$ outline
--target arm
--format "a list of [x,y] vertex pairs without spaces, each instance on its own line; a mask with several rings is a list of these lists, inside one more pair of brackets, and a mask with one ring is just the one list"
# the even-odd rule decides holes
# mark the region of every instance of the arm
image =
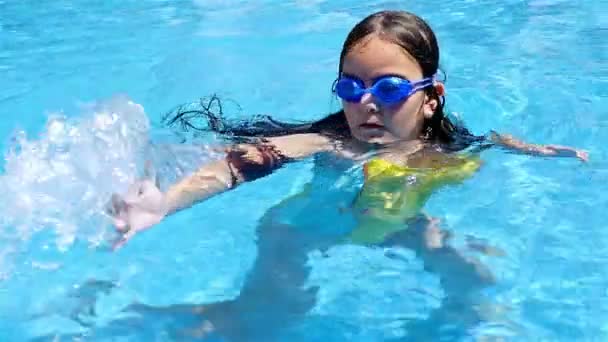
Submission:
[[203,166],[193,174],[185,178],[168,189],[166,193],[169,214],[191,206],[214,195],[233,188],[242,183],[264,177],[280,167],[287,161],[305,158],[314,154],[332,149],[332,142],[329,138],[316,134],[297,134],[293,135],[265,139],[262,144],[240,144],[226,149],[226,158]]
[[260,144],[240,144],[226,148],[226,157],[203,166],[191,175],[171,186],[165,193],[161,192],[151,179],[142,180],[133,185],[123,197],[114,195],[112,199],[112,206],[110,213],[113,217],[116,228],[123,233],[120,239],[114,246],[119,247],[139,231],[149,228],[160,222],[164,217],[195,204],[222,192],[233,188],[242,183],[264,177],[280,167],[287,161],[304,158],[319,152],[332,150],[335,146],[330,138],[316,134],[298,134],[266,139]]
[[573,157],[575,157],[583,161],[588,161],[588,152],[579,150],[570,147],[557,145],[538,145],[526,143],[517,139],[510,135],[499,134],[493,131],[489,135],[489,140],[497,145],[512,151],[537,156]]

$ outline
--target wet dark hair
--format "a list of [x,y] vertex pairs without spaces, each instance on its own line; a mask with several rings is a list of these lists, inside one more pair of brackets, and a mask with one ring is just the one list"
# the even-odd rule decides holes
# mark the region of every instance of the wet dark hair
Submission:
[[[268,137],[299,133],[317,133],[340,138],[350,138],[351,134],[343,109],[316,121],[310,122],[290,123],[278,121],[267,115],[258,115],[246,120],[227,120],[223,115],[222,101],[215,95],[200,101],[199,105],[193,104],[179,107],[165,116],[164,121],[170,125],[178,125],[185,129],[191,129],[199,131],[209,131],[229,136],[235,140],[256,137]],[[382,39],[400,46],[416,60],[420,66],[424,77],[436,75],[439,69],[439,49],[436,37],[429,25],[421,18],[411,13],[400,11],[382,11],[370,15],[354,26],[345,40],[340,56],[338,75],[341,74],[345,56],[362,40],[372,34]],[[431,119],[425,119],[422,138],[428,142],[440,145],[444,149],[455,151],[464,149],[478,142],[483,141],[483,137],[475,136],[460,122],[454,122],[444,114],[445,99],[438,94],[436,87],[429,87],[424,91],[439,103]],[[196,125],[202,119],[204,126]]]

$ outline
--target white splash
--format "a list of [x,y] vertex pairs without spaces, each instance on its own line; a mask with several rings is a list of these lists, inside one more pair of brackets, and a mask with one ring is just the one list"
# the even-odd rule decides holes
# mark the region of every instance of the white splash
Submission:
[[68,119],[62,114],[51,114],[40,139],[29,139],[23,131],[17,134],[6,155],[5,173],[0,176],[0,252],[15,248],[16,244],[30,239],[32,235],[42,230],[55,232],[57,249],[66,250],[77,238],[96,246],[104,242],[113,231],[104,210],[112,192],[122,193],[140,175],[145,161],[152,160],[155,164],[159,159],[167,167],[171,168],[172,177],[180,176],[200,163],[208,150],[192,145],[153,145],[150,141],[150,123],[141,105],[135,103],[125,96],[116,96],[108,100],[88,105],[77,119]]

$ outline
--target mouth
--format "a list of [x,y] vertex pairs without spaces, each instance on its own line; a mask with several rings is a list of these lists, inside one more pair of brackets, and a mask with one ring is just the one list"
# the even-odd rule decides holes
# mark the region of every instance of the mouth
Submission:
[[364,129],[383,129],[384,127],[384,126],[379,124],[373,123],[365,123],[360,125],[360,127]]

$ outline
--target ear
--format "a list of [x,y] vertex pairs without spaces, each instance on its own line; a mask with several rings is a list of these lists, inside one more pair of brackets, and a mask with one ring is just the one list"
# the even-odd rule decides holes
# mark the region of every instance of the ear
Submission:
[[[439,104],[437,99],[434,99],[427,95],[425,101],[423,108],[423,113],[425,118],[428,119],[432,118],[435,112],[437,107]],[[439,96],[444,96],[445,92],[445,86],[440,82],[435,82],[433,86],[434,86],[436,91]]]
[[425,119],[431,119],[434,114],[436,109],[438,105],[438,100],[434,99],[427,95],[425,101],[423,105],[423,114]]

